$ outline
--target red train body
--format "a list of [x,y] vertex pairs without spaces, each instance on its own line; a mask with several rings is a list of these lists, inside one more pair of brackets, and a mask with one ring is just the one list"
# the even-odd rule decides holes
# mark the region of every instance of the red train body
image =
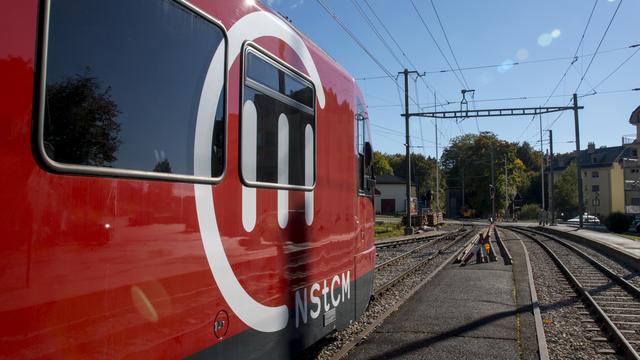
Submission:
[[252,1],[106,1],[3,1],[0,17],[0,113],[2,180],[0,225],[4,233],[0,245],[0,356],[16,358],[89,358],[221,356],[282,358],[294,354],[335,329],[344,328],[366,309],[372,289],[375,258],[369,132],[363,97],[350,75],[282,18]]

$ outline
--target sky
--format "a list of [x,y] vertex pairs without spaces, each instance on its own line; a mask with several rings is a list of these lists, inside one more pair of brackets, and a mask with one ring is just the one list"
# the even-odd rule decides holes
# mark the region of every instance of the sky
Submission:
[[[460,110],[463,88],[476,90],[472,98],[467,94],[469,109],[550,106],[567,106],[576,91],[580,107],[580,140],[582,150],[592,141],[598,146],[620,146],[622,136],[635,134],[635,128],[627,122],[631,113],[640,103],[640,91],[630,91],[640,87],[640,47],[629,47],[640,43],[640,29],[638,25],[640,2],[633,0],[492,0],[486,1],[438,0],[281,0],[264,0],[268,5],[290,19],[293,24],[329,54],[355,78],[363,91],[368,106],[374,149],[388,153],[404,153],[404,121],[401,95],[404,80],[399,77],[396,84],[386,73],[394,75],[406,68],[426,74],[421,78],[410,78],[410,111],[433,111],[435,91],[439,110]],[[451,139],[462,134],[490,131],[510,142],[527,141],[540,148],[540,124],[538,118],[520,116],[438,121],[439,154]],[[575,151],[573,112],[542,115],[542,129],[553,129],[554,153]],[[432,156],[436,154],[434,120],[412,116],[410,126],[414,152]],[[372,56],[368,55],[338,24],[322,5],[342,23]],[[377,36],[370,23],[385,41]],[[465,68],[500,65],[475,69]],[[549,143],[545,140],[545,152]]]

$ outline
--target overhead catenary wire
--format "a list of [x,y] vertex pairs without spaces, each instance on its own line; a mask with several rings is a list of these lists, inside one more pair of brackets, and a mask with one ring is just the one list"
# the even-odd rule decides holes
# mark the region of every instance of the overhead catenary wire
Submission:
[[582,83],[591,67],[606,36],[614,20],[623,1],[624,0],[619,0],[616,8],[603,34],[590,61],[587,66],[574,93],[578,92]]
[[612,71],[596,85],[591,88],[590,92],[595,92],[597,88],[605,82],[618,71],[632,58],[640,51],[640,47],[638,47],[634,52],[623,61]]
[[[408,56],[404,50],[400,45],[395,38],[391,33],[385,24],[381,19],[373,8],[367,0],[363,0],[365,4],[369,10],[381,26],[382,28],[398,49],[402,55],[413,69],[417,69],[418,68]],[[429,85],[427,81],[421,76],[421,81],[430,92],[435,95],[436,91],[435,87]],[[446,98],[441,96],[442,100],[447,103],[450,103]]]
[[442,23],[441,19],[433,1],[434,0],[430,0],[431,5],[433,9],[442,32],[443,32],[444,37],[451,54],[457,67],[457,69],[460,74],[467,89],[471,88],[470,87],[462,71],[456,56],[453,50],[445,29]]
[[[575,57],[571,56],[548,58],[533,60],[529,60],[517,61],[509,63],[510,66],[526,65],[560,61],[567,60],[579,59],[595,55],[595,52],[591,52]],[[459,69],[465,71],[474,70],[482,70],[492,68],[499,68],[504,66],[504,63],[496,64],[481,65],[465,67]],[[598,53],[601,54],[618,52],[635,48],[640,47],[640,43],[627,46],[614,48],[601,51]],[[366,81],[371,80],[384,79],[388,77],[385,75],[375,75],[371,76],[364,76],[356,78],[356,80],[361,80]],[[439,70],[431,70],[423,72],[426,74],[435,74],[451,72],[453,70],[447,69],[443,69]]]
[[[333,20],[367,55],[388,77],[395,84],[398,89],[401,89],[401,86],[397,83],[397,79],[364,45],[349,29],[337,16],[334,11],[329,8],[323,0],[316,0],[317,2],[322,8]],[[410,98],[414,103],[415,101],[411,97]]]
[[350,0],[360,15],[365,21],[365,22],[387,50],[401,67],[403,68],[407,67],[405,65],[398,57],[381,34],[379,32],[369,17],[364,11],[360,5],[356,0]]
[[[580,79],[580,81],[577,86],[574,92],[575,93],[579,92],[580,87],[584,80],[595,59],[602,44],[616,16],[621,5],[623,0],[619,0],[615,10],[600,40],[592,57]],[[559,114],[552,122],[547,125],[546,129],[551,129],[560,118],[562,114]]]
[[[560,85],[566,77],[571,67],[577,62],[578,58],[576,58],[579,52],[584,41],[585,36],[590,24],[596,9],[599,0],[594,0],[594,2],[588,18],[575,51],[572,60],[568,66],[559,80],[554,87],[551,93],[542,106],[546,106],[551,98],[555,93]],[[535,119],[535,116],[533,116],[518,138],[518,140],[522,138],[529,128]],[[561,114],[554,120],[554,123],[560,118]],[[547,126],[547,130],[551,128]]]
[[413,7],[423,26],[434,43],[439,52],[451,70],[462,87],[466,87],[466,86],[455,71],[453,67],[444,53],[439,44],[435,38],[431,30],[415,4],[413,0],[410,0],[410,2]]

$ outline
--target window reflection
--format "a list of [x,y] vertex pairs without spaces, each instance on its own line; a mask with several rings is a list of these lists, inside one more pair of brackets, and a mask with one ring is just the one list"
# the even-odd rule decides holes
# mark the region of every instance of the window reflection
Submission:
[[315,131],[314,96],[313,87],[303,79],[285,69],[275,62],[259,55],[250,50],[246,52],[245,72],[246,76],[243,97],[243,108],[252,109],[242,114],[242,123],[243,143],[242,166],[244,179],[253,183],[312,187],[315,181]]
[[[134,0],[87,1],[53,0],[51,6],[46,71],[44,142],[45,151],[50,158],[60,163],[187,175],[193,175],[193,160],[196,117],[204,79],[214,52],[224,40],[222,31],[214,24],[171,0],[152,1]],[[212,153],[212,177],[220,177],[224,168],[224,101],[220,100],[215,117]],[[219,75],[224,77],[225,70],[221,67]],[[166,154],[161,158],[156,157],[157,152]]]

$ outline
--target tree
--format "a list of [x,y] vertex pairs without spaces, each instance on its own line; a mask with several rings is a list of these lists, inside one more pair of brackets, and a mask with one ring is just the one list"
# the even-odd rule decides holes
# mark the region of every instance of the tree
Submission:
[[387,174],[393,175],[394,173],[393,169],[389,163],[387,156],[381,152],[375,151],[374,154],[373,165],[374,163],[374,175],[377,176]]
[[121,126],[117,119],[120,112],[117,105],[111,97],[110,86],[103,90],[96,77],[90,75],[88,71],[85,75],[78,75],[67,78],[57,83],[47,85],[46,94],[44,142],[46,152],[54,160],[65,163],[98,166],[109,166],[117,160],[116,153],[121,143],[119,136]]
[[489,215],[492,209],[492,203],[489,192],[489,186],[491,182],[491,160],[493,157],[494,165],[496,191],[496,211],[503,209],[506,205],[504,195],[506,181],[504,175],[505,155],[507,159],[507,169],[509,176],[509,193],[514,195],[528,187],[529,181],[524,163],[516,157],[517,144],[507,142],[498,138],[492,132],[483,132],[479,134],[467,134],[452,139],[450,146],[444,150],[441,161],[448,178],[456,182],[456,186],[461,183],[464,171],[465,203],[480,214]]
[[577,181],[576,166],[573,161],[568,167],[564,169],[559,178],[554,184],[554,202],[556,211],[564,214],[564,219],[570,218],[578,214],[578,200]]

